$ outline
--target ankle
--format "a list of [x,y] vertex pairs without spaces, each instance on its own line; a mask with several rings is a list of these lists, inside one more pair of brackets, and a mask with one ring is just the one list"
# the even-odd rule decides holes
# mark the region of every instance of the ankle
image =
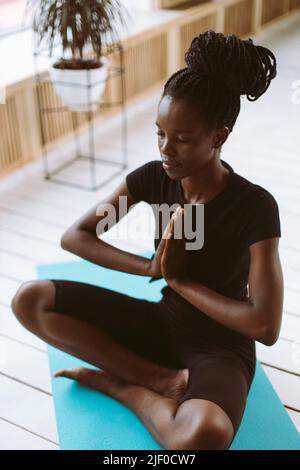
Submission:
[[173,369],[169,369],[159,366],[155,367],[155,365],[150,373],[149,371],[146,375],[144,374],[139,376],[136,380],[131,383],[138,385],[140,385],[149,389],[157,391],[162,387],[162,389],[167,382],[171,379],[176,378],[178,370]]
[[164,369],[159,371],[155,379],[155,383],[156,383],[158,389],[164,390],[165,387],[173,381],[177,379],[179,371],[180,370],[174,369]]

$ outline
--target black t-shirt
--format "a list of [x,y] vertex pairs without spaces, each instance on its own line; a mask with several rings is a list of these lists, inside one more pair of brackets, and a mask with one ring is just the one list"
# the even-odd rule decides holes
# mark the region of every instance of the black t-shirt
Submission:
[[[225,161],[221,160],[222,165],[230,170],[230,177],[226,188],[210,201],[204,204],[204,243],[201,249],[187,251],[187,272],[190,278],[226,296],[239,300],[246,300],[248,296],[247,288],[250,258],[248,247],[252,244],[260,240],[281,236],[280,222],[278,205],[275,199],[269,191],[234,172],[233,168]],[[184,198],[180,180],[172,180],[168,176],[159,160],[153,160],[137,168],[127,175],[126,180],[129,191],[136,201],[144,201],[150,204],[161,204],[165,203],[170,206],[178,204],[182,207],[188,203]],[[167,285],[162,290],[163,297],[162,302],[171,312],[183,312],[191,315],[208,328],[223,336],[232,331],[210,318],[184,299]],[[160,222],[156,219],[159,224],[157,231],[160,237],[154,240],[156,250],[161,239],[164,228]]]

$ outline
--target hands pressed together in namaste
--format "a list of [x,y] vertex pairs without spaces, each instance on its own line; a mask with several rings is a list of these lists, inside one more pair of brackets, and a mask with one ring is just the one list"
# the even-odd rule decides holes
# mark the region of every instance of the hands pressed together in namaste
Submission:
[[[186,240],[184,236],[183,225],[184,214],[185,212],[183,208],[178,207],[176,211],[172,216],[164,232],[161,240],[156,251],[155,256],[150,262],[149,269],[149,275],[153,277],[164,277],[166,281],[177,280],[181,278],[184,274],[186,259],[185,246]],[[177,238],[173,238],[175,233]]]

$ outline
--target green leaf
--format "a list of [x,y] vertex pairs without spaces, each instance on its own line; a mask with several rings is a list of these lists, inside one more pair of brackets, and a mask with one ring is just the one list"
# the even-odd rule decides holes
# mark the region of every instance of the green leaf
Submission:
[[[101,55],[101,50],[103,45],[107,46],[112,43],[119,40],[119,29],[120,25],[126,29],[127,25],[127,19],[132,20],[128,11],[122,3],[118,0],[28,0],[26,7],[27,14],[31,9],[34,13],[33,18],[32,29],[36,32],[38,44],[47,39],[49,49],[51,54],[56,37],[62,45],[64,49],[71,48],[73,58],[82,57],[84,46],[91,46],[95,56],[99,59]],[[69,30],[72,34],[70,39],[69,35]]]

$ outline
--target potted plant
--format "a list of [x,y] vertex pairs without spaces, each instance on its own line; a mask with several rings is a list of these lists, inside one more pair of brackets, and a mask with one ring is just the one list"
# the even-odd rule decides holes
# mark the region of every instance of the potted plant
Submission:
[[103,45],[109,50],[114,47],[120,38],[119,33],[120,27],[127,26],[126,15],[130,19],[129,11],[117,0],[27,0],[25,15],[32,11],[32,28],[35,34],[36,51],[46,47],[51,58],[55,47],[59,48],[59,60],[52,63],[49,72],[56,91],[66,105],[73,111],[88,111],[97,109],[104,90],[109,64],[108,60],[102,53]]

